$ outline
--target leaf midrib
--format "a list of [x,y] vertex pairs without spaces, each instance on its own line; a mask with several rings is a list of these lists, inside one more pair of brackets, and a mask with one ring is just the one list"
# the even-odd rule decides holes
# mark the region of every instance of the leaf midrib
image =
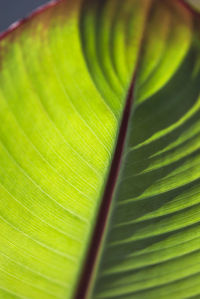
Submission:
[[106,224],[108,219],[110,208],[112,201],[113,195],[118,177],[124,148],[125,142],[126,141],[128,125],[131,113],[131,110],[133,102],[133,97],[135,81],[135,76],[134,76],[130,86],[123,114],[117,142],[116,147],[107,181],[104,193],[98,215],[95,227],[89,248],[87,255],[86,261],[82,272],[81,277],[75,298],[78,299],[82,299],[86,298],[88,290],[92,276],[93,270],[95,266],[101,242],[103,238]]
[[[87,299],[89,291],[95,277],[93,277],[94,272],[97,265],[100,254],[101,245],[104,238],[105,229],[110,215],[111,206],[118,179],[122,158],[127,137],[128,133],[128,128],[131,115],[133,108],[135,85],[140,64],[141,56],[141,50],[143,46],[143,40],[145,37],[146,30],[146,26],[154,0],[153,0],[151,4],[150,8],[147,14],[139,47],[138,54],[137,63],[135,69],[133,73],[132,78],[129,89],[126,99],[118,134],[117,140],[110,169],[105,187],[104,193],[102,199],[101,205],[97,216],[97,220],[95,226],[88,249],[85,262],[80,277],[78,284],[77,290],[74,297],[76,299]],[[193,14],[197,14],[184,0],[176,0]]]
[[85,261],[78,285],[77,290],[74,297],[76,299],[86,299],[93,279],[93,273],[97,263],[98,257],[100,253],[100,249],[104,236],[105,230],[109,216],[111,206],[114,193],[117,183],[125,145],[127,137],[129,121],[131,116],[133,105],[134,100],[135,84],[140,63],[141,53],[141,49],[143,45],[143,40],[145,36],[146,28],[146,24],[148,20],[150,10],[152,6],[150,8],[147,14],[142,34],[138,51],[138,57],[136,66],[133,72],[132,78],[129,89],[127,94],[124,108],[119,129],[117,140],[113,156],[104,191],[100,208],[97,217],[94,230],[92,234],[90,245],[89,245]]

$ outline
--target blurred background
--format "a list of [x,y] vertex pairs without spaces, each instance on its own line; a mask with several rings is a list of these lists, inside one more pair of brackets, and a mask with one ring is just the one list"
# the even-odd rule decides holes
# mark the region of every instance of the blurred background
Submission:
[[0,32],[4,31],[14,22],[18,20],[23,18],[29,14],[35,9],[39,6],[48,2],[50,1],[46,0],[0,0]]

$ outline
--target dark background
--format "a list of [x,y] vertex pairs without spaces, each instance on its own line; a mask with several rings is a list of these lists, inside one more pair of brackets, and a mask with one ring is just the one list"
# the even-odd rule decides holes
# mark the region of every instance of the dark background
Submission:
[[14,22],[23,18],[29,14],[35,9],[39,6],[48,2],[50,2],[47,0],[0,0],[0,32],[5,31],[8,27],[10,25]]

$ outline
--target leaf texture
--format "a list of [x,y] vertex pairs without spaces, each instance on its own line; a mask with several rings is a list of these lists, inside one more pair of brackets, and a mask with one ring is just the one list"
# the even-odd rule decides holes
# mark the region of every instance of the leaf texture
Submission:
[[189,12],[178,2],[161,2],[157,1],[157,5],[153,6],[144,40],[141,61],[138,68],[138,73],[135,90],[135,104],[129,124],[129,130],[123,157],[122,165],[117,184],[99,260],[99,265],[96,271],[96,282],[90,298],[142,298],[189,298],[200,294],[199,284],[200,280],[199,253],[200,246],[199,239],[199,153],[200,147],[199,138],[200,100],[199,96],[200,88],[199,82],[200,78],[198,62],[200,54],[199,41],[197,36],[200,28],[193,21]]
[[[0,195],[1,199],[0,204],[0,288],[2,293],[21,298],[70,298],[72,293],[88,243],[111,160],[129,81],[120,84],[116,90],[107,82],[102,64],[98,59],[96,48],[92,49],[96,63],[95,67],[102,78],[101,86],[95,81],[93,70],[89,69],[86,61],[90,42],[82,43],[83,36],[80,32],[80,18],[84,24],[85,32],[90,30],[91,15],[85,15],[82,1],[72,1],[61,1],[34,15],[29,21],[22,24],[15,30],[7,35],[1,42],[0,99]],[[110,53],[105,57],[112,66]],[[107,71],[113,76],[113,67]],[[130,78],[130,70],[125,76]],[[91,33],[89,37],[96,37]],[[117,45],[114,50],[118,52]],[[97,41],[94,40],[94,48]]]
[[127,95],[133,76],[135,77],[134,102],[119,174],[98,259],[90,286],[89,298],[170,298],[186,298],[200,294],[199,241],[199,150],[200,104],[199,93],[200,65],[199,20],[179,0],[123,0],[92,1],[88,0],[63,0],[51,3],[5,35],[0,42],[0,236],[0,298],[50,299],[57,298],[73,298],[87,253],[105,188],[116,146]]

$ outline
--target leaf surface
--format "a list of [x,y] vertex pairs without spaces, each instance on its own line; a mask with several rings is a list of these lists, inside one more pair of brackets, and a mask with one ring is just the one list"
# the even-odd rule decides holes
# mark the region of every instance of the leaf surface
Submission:
[[108,187],[112,162],[119,145],[119,139],[129,89],[134,77],[134,101],[129,119],[120,167],[107,219],[102,220],[105,228],[97,243],[98,255],[93,262],[92,276],[88,276],[84,291],[89,298],[168,298],[172,296],[183,298],[199,294],[199,199],[199,121],[200,117],[199,86],[200,49],[199,36],[199,19],[179,1],[115,0],[100,1],[80,0],[64,0],[50,4],[2,38],[0,45],[0,172],[0,298],[72,298],[76,292],[79,279],[87,273],[83,270],[95,225],[101,224],[97,221],[102,202],[109,199],[102,197]]

